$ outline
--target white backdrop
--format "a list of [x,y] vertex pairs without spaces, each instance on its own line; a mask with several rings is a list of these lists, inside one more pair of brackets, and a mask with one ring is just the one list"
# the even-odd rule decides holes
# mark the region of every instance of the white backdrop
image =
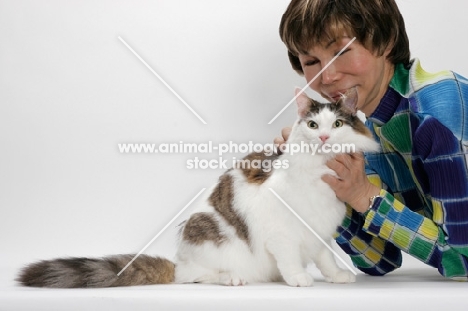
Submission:
[[[120,154],[117,143],[229,142],[271,142],[284,126],[290,125],[296,117],[293,105],[271,125],[266,125],[291,98],[294,86],[306,83],[290,69],[285,49],[278,35],[279,20],[290,0],[253,0],[231,1],[208,0],[104,1],[52,1],[0,0],[0,266],[17,266],[33,260],[58,256],[100,256],[108,254],[137,252],[203,188],[212,185],[224,170],[188,170],[186,159],[216,157],[216,155]],[[398,4],[406,20],[413,56],[420,58],[424,67],[430,71],[452,69],[468,77],[466,22],[467,2],[456,0],[399,0]],[[146,253],[174,256],[177,225],[189,214],[191,207],[147,249]],[[118,39],[118,35],[127,41],[208,124],[202,124]]]

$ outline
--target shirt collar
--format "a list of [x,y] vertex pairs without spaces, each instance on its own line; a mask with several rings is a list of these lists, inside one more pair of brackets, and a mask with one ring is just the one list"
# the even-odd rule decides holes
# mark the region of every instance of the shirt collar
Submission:
[[401,101],[402,97],[398,92],[393,89],[394,88],[389,87],[374,112],[369,116],[368,120],[379,125],[383,125],[391,119],[395,113]]
[[408,93],[409,83],[409,71],[414,62],[415,61],[411,61],[409,68],[404,66],[403,64],[396,64],[394,73],[392,79],[386,92],[375,110],[368,119],[370,121],[379,125],[382,125],[389,121],[396,111],[401,102],[403,96],[400,94],[404,94]]

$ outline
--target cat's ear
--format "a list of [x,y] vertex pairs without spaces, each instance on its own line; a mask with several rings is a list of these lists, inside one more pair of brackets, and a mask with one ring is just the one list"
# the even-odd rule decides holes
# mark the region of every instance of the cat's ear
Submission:
[[300,118],[305,118],[305,117],[310,110],[311,105],[311,101],[309,97],[302,90],[302,89],[297,87],[295,90],[295,94],[298,111],[298,114]]
[[340,101],[343,108],[348,112],[353,115],[356,115],[357,111],[358,93],[356,87],[352,87],[354,88],[351,88],[345,93]]

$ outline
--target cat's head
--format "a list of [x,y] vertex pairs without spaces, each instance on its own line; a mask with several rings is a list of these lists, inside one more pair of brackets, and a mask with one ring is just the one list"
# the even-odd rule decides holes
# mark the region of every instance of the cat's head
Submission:
[[318,146],[324,152],[330,151],[331,154],[356,152],[366,152],[377,151],[379,147],[373,138],[370,132],[357,115],[357,90],[353,87],[336,102],[330,103],[320,103],[310,98],[303,92],[299,89],[296,89],[296,98],[299,118],[295,125],[291,135],[297,144],[300,141]]

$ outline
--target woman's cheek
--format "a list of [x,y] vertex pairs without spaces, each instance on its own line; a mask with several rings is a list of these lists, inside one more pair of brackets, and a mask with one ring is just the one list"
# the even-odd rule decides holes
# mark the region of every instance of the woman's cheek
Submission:
[[310,70],[307,71],[304,71],[304,75],[307,82],[308,84],[312,79],[316,78],[315,79],[310,85],[310,87],[315,91],[319,91],[320,77],[315,78],[318,72]]

